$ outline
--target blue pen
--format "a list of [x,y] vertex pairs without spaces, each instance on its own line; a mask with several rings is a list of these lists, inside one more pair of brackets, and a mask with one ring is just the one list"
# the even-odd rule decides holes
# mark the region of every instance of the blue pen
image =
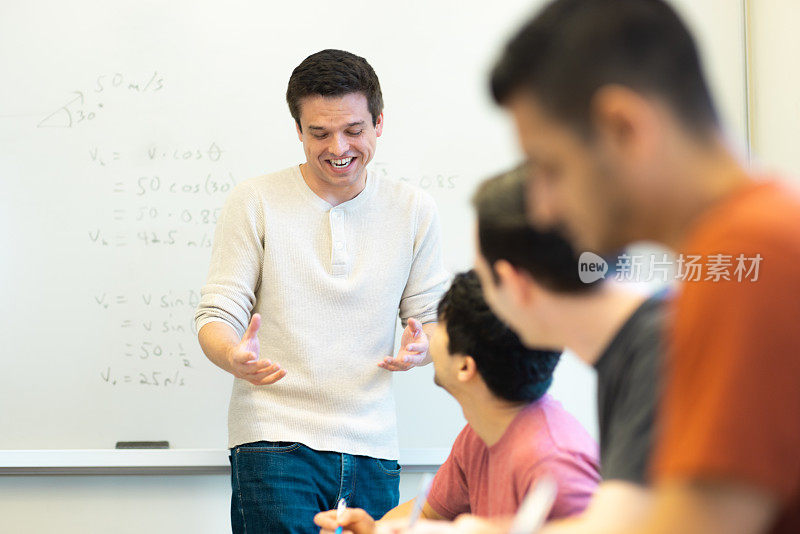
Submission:
[[335,534],[342,534],[343,530],[343,526],[341,524],[343,517],[345,511],[347,507],[345,499],[341,498],[339,501],[337,507],[337,522],[340,525],[335,529]]

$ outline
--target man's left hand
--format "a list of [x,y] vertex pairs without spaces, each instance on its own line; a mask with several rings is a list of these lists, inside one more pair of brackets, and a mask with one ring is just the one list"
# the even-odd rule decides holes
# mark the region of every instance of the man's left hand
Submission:
[[387,356],[378,366],[390,371],[407,371],[413,367],[427,363],[427,355],[429,347],[429,341],[428,337],[424,331],[422,325],[417,319],[411,318],[408,323],[402,335],[400,348],[396,357]]

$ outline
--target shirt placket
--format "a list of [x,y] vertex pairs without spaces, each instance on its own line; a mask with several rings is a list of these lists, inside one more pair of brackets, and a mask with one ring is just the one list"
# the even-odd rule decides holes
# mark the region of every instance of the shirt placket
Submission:
[[347,248],[345,226],[345,214],[343,209],[333,208],[330,212],[331,244],[332,244],[331,257],[332,274],[335,276],[345,276],[348,269],[349,260],[347,252]]

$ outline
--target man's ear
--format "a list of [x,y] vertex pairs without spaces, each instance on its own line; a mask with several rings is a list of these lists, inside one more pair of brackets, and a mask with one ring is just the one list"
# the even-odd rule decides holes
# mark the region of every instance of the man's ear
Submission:
[[501,259],[494,263],[494,269],[499,279],[498,285],[501,291],[506,291],[509,297],[516,307],[526,307],[531,305],[537,297],[538,287],[529,275],[523,271],[518,269],[505,260]]
[[649,160],[661,140],[662,125],[656,101],[626,87],[612,84],[599,88],[591,100],[591,116],[594,128],[600,144],[610,151],[610,156],[634,163]]
[[467,382],[469,381],[478,374],[477,367],[474,359],[470,356],[458,356],[462,360],[458,363],[457,378],[460,382]]
[[297,132],[298,138],[302,143],[303,139],[303,134],[300,125],[298,121],[295,121],[296,130]]
[[377,118],[376,120],[375,129],[376,133],[376,137],[380,137],[382,135],[382,131],[384,123],[384,115],[382,111]]

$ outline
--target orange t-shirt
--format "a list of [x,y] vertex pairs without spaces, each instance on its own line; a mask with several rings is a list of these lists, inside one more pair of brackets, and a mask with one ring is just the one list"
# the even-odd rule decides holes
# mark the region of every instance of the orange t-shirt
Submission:
[[661,415],[661,435],[655,457],[656,479],[674,478],[731,481],[765,490],[780,500],[781,510],[771,533],[800,533],[800,195],[786,186],[772,181],[751,183],[730,195],[700,218],[682,251],[684,260],[700,256],[703,269],[699,276],[684,264],[685,279],[678,294],[668,362],[668,377]]

